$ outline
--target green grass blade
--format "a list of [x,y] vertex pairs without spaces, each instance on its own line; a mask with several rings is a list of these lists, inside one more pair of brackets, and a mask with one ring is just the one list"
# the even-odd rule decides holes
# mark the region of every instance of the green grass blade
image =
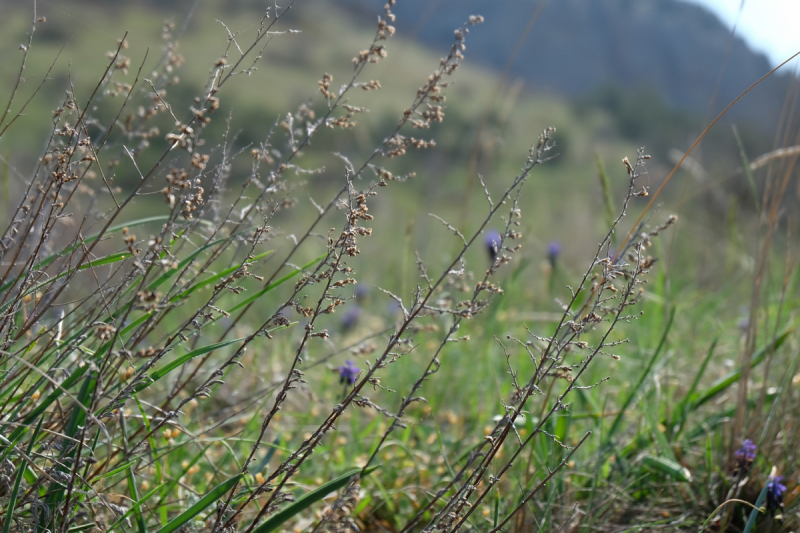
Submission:
[[764,503],[767,494],[769,483],[769,477],[765,482],[761,492],[760,493],[755,504],[755,508],[751,512],[745,527],[742,533],[749,533],[755,524],[756,518],[759,513],[761,513],[761,507]]
[[68,533],[80,533],[80,532],[96,528],[98,527],[96,523],[90,522],[92,523],[84,524],[79,526],[75,526],[68,529]]
[[[65,459],[79,460],[75,456],[77,450],[74,441],[80,430],[84,427],[87,415],[98,380],[98,374],[96,370],[91,370],[84,380],[71,408],[71,414],[63,433],[65,437],[62,444],[65,451],[61,456],[57,470],[65,475],[70,473],[69,463]],[[65,489],[63,485],[52,481],[48,490],[49,494],[46,500],[46,504],[49,509],[55,509],[63,501]],[[55,515],[51,515],[49,525],[55,525]],[[39,522],[44,524],[45,520]],[[77,504],[73,501],[73,505]]]
[[[35,294],[36,292],[62,278],[73,274],[74,272],[102,266],[125,260],[133,256],[130,252],[119,252],[121,253],[112,254],[90,262],[82,264],[75,269],[69,269],[45,281],[30,287],[24,291],[23,295]],[[0,309],[0,313],[4,313],[9,307],[15,303],[16,299],[12,299]]]
[[[211,284],[216,282],[240,269],[242,267],[237,264],[222,271],[192,286],[171,298],[170,301],[174,302],[187,297],[198,290]],[[250,261],[256,261],[275,252],[271,250],[258,255],[251,258]]]
[[272,290],[276,287],[282,284],[304,270],[312,266],[324,258],[327,254],[324,254],[302,266],[298,269],[282,277],[243,301],[237,304],[228,310],[231,313],[245,306],[259,298],[264,294]]
[[[67,390],[78,382],[85,373],[90,367],[90,365],[85,365],[77,369],[62,383],[60,388],[55,390],[43,400],[39,404],[8,437],[8,439],[13,447],[27,430],[27,427],[34,421],[55,401],[63,395],[63,390]],[[11,449],[10,445],[4,453],[0,460],[4,460]],[[0,428],[0,433],[4,432],[6,425]]]
[[743,170],[751,189],[755,206],[755,212],[757,213],[761,212],[758,189],[751,169],[749,158],[747,157],[745,149],[737,129],[735,125],[733,127],[734,138],[736,139],[743,165]]
[[[193,457],[183,469],[181,474],[170,481],[166,482],[163,494],[167,495],[171,493],[173,489],[177,486],[181,478],[187,475],[188,471],[195,465],[211,446],[211,442],[201,449],[201,451]],[[158,503],[159,508],[164,502],[164,496],[162,496]]]
[[230,236],[229,238],[218,239],[199,248],[180,261],[176,267],[168,269],[152,282],[148,287],[149,290],[153,290],[163,284],[168,279],[179,271],[185,268],[189,264],[197,258],[200,254],[206,250],[224,242],[230,240]]
[[[703,420],[699,421],[685,436],[685,440],[689,442],[693,442],[697,439],[706,435],[712,434],[716,428],[728,422],[735,414],[737,408],[735,405],[726,409],[715,412]],[[777,393],[773,392],[768,392],[765,398],[771,406],[777,397]],[[748,409],[753,409],[756,405],[755,399],[747,399],[747,405]]]
[[[695,409],[713,399],[725,391],[740,379],[743,370],[740,368],[729,373],[718,380],[710,387],[704,391],[695,395],[690,402],[691,409]],[[775,338],[773,342],[762,347],[753,354],[750,365],[753,368],[763,361],[768,354],[773,352],[782,346],[790,334],[794,331],[795,327],[793,325]]]
[[110,471],[105,473],[96,479],[105,479],[113,476],[127,469],[138,461],[130,461]]
[[153,372],[148,376],[149,380],[137,386],[134,390],[135,393],[140,392],[149,386],[162,378],[170,372],[178,368],[193,358],[210,352],[217,349],[245,340],[245,337],[235,339],[209,345],[189,352]]
[[[93,370],[89,374],[84,380],[76,398],[78,403],[88,409],[90,406],[93,394],[97,384],[98,378],[97,372]],[[77,405],[72,406],[72,412],[65,430],[65,435],[72,439],[84,425],[86,420],[87,410],[81,408]],[[65,448],[70,443],[64,442]]]
[[162,483],[149,491],[140,498],[115,522],[106,530],[110,532],[119,526],[131,515],[134,513],[139,513],[139,508],[160,489],[166,484]]
[[668,431],[675,431],[674,436],[678,436],[683,428],[693,405],[690,400],[694,395],[701,379],[704,374],[717,346],[718,339],[714,339],[711,344],[704,359],[695,375],[694,379],[686,394],[677,407],[675,411],[677,419],[668,424]]
[[665,433],[661,431],[658,420],[658,411],[659,407],[657,403],[654,399],[650,399],[641,403],[641,409],[650,429],[650,432],[657,447],[659,456],[675,461],[676,459],[674,452],[666,438]]
[[[13,521],[13,513],[18,497],[19,491],[24,474],[27,467],[27,462],[21,457],[20,463],[11,493],[9,495],[9,500],[5,516],[2,533],[9,533],[11,524]],[[41,417],[37,426],[31,438],[26,451],[26,455],[30,457],[35,443],[41,428],[44,418],[45,417]]]
[[670,476],[673,479],[684,482],[692,482],[692,477],[691,473],[689,470],[673,460],[662,457],[657,457],[649,455],[645,455],[642,459],[642,464],[652,470],[660,472]]
[[[97,239],[99,235],[95,234],[55,254],[53,254],[42,260],[34,269],[40,270],[58,258],[69,254],[80,246],[91,243]],[[169,216],[155,216],[126,223],[111,227],[106,231],[106,235],[116,233],[127,227],[131,228],[143,225],[152,222],[168,220]],[[0,293],[4,292],[10,287],[19,281],[25,274],[20,275],[0,286]]]
[[277,449],[281,448],[280,446],[282,435],[278,435],[271,444],[267,444],[268,448],[264,458],[250,471],[255,472],[261,472],[267,466],[277,450]]
[[623,403],[612,424],[608,432],[607,438],[607,442],[611,442],[618,428],[627,409],[639,393],[639,390],[647,377],[662,351],[674,320],[676,308],[674,306],[670,313],[668,321],[658,345],[640,378],[636,386],[632,389],[630,393]]
[[212,505],[236,485],[243,476],[243,474],[237,474],[237,475],[218,485],[196,503],[156,532],[159,533],[172,533],[204,510]]
[[[130,497],[133,502],[139,502],[140,500],[138,489],[133,471],[133,468],[127,468],[126,473]],[[138,507],[139,506],[133,506],[132,510],[134,514],[137,527],[139,533],[147,533],[146,522],[145,524],[144,518]]]
[[[277,529],[288,520],[295,515],[301,512],[322,499],[330,493],[347,485],[351,480],[353,476],[361,472],[361,469],[354,469],[325,484],[301,497],[295,502],[274,515],[268,520],[253,530],[253,533],[268,533]],[[364,472],[364,476],[369,474],[379,467],[377,465],[369,468]]]
[[612,226],[616,217],[617,210],[614,204],[612,189],[609,177],[606,171],[603,160],[597,151],[595,154],[595,160],[602,191],[603,193],[603,197],[605,221],[608,226]]

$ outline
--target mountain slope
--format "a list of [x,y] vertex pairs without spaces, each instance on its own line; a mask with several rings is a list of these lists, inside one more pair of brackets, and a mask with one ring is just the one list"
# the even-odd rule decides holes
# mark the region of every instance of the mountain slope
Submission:
[[[511,68],[511,76],[526,79],[535,90],[555,92],[571,97],[584,97],[599,87],[613,85],[633,93],[647,87],[655,88],[671,106],[703,114],[708,109],[722,64],[726,66],[712,111],[717,112],[770,69],[766,56],[752,51],[740,37],[730,40],[730,32],[717,17],[702,7],[673,0],[550,0],[543,8]],[[486,22],[471,32],[469,58],[502,70],[539,4],[535,2],[484,0],[402,0],[393,8],[398,17],[396,23],[399,31],[415,35],[428,44],[441,46],[451,42],[453,30],[472,14],[484,15]],[[732,116],[768,127],[775,123],[789,80],[788,74],[770,79],[738,106]],[[348,0],[349,6],[378,14],[383,1]],[[726,64],[727,49],[730,45],[731,53]]]

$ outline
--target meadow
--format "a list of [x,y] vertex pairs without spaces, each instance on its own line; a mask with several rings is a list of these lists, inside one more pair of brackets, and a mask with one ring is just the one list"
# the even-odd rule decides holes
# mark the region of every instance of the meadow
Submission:
[[614,119],[601,109],[578,109],[554,95],[532,95],[519,84],[469,64],[469,34],[481,31],[481,15],[466,19],[440,57],[395,34],[392,0],[367,20],[299,2],[227,13],[208,8],[162,24],[154,13],[123,6],[97,13],[12,11],[5,22],[26,29],[13,61],[3,55],[0,129],[0,505],[4,531],[256,532],[281,531],[792,531],[798,526],[798,389],[797,122],[791,93],[771,150],[754,152],[744,136],[711,124],[707,137],[732,149],[703,152],[703,127],[671,162],[667,146],[640,147],[614,132]]

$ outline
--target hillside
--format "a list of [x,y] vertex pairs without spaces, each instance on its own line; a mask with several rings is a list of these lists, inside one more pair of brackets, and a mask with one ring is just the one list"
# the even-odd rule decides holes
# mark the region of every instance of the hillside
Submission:
[[[628,95],[654,88],[673,108],[705,114],[730,43],[730,32],[715,15],[701,7],[675,0],[559,0],[545,4],[511,67],[511,77],[522,77],[540,92],[554,92],[572,98],[586,98],[600,88],[606,90],[610,85]],[[471,36],[470,59],[502,71],[521,36],[540,6],[540,2],[501,2],[482,0],[404,0],[396,5],[398,32],[412,35],[431,45],[442,46],[450,41],[453,29],[471,14],[479,13],[485,17],[485,24]],[[713,110],[718,112],[748,86],[767,72],[770,66],[765,56],[751,50],[741,38],[735,36]],[[765,129],[774,124],[789,81],[789,74],[770,79],[735,109],[733,117],[750,120]],[[350,9],[373,16],[382,0],[347,0]]]

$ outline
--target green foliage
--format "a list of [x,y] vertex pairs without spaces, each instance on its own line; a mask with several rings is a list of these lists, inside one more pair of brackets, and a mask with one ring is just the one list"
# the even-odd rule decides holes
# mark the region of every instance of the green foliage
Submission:
[[[783,257],[791,243],[777,214],[782,198],[761,196],[754,205],[770,223],[771,248],[741,237],[734,248],[689,219],[686,231],[663,211],[650,212],[639,227],[620,214],[646,212],[645,152],[607,170],[593,136],[611,122],[631,141],[663,143],[690,130],[698,118],[675,114],[648,88],[632,99],[613,88],[599,92],[590,106],[609,115],[584,129],[575,127],[581,117],[566,106],[522,96],[489,108],[483,132],[469,130],[483,110],[470,108],[495,82],[483,72],[450,87],[469,21],[442,62],[416,50],[407,72],[387,67],[382,101],[371,76],[390,34],[386,15],[364,57],[342,47],[371,36],[351,19],[334,47],[282,42],[298,35],[274,33],[275,13],[254,26],[242,7],[250,34],[231,33],[226,59],[191,65],[190,84],[175,84],[182,63],[169,25],[158,69],[143,82],[120,46],[95,87],[80,87],[54,117],[56,129],[28,187],[12,183],[19,205],[9,203],[0,250],[0,508],[4,509],[4,531],[192,531],[227,524],[246,531],[425,528],[525,531],[594,530],[613,525],[633,531],[680,523],[699,528],[712,509],[733,496],[752,502],[774,463],[788,480],[797,476],[793,437],[799,274]],[[269,91],[230,92],[228,80],[246,84],[263,55],[292,72]],[[544,165],[562,139],[551,128],[531,139],[528,114],[563,119],[570,150],[559,166]],[[338,24],[305,13],[292,23],[325,33]],[[758,455],[743,464],[735,451],[743,437],[758,438]],[[731,216],[726,234],[749,237],[751,220]],[[487,254],[485,238],[490,229],[502,236],[504,246]],[[558,238],[565,253],[549,258],[542,244]],[[297,63],[317,49],[331,64]],[[755,327],[737,329],[743,302]],[[754,527],[733,512],[724,519],[738,529]],[[736,140],[746,170],[750,145],[745,137]],[[761,190],[759,173],[747,171],[752,193]],[[484,181],[463,182],[466,166]],[[710,267],[726,256],[725,276]],[[439,220],[416,216],[433,206]],[[190,38],[190,47],[206,47],[208,39]],[[421,184],[404,183],[416,171]],[[266,100],[259,114],[246,111]],[[361,106],[378,111],[366,119]]]

